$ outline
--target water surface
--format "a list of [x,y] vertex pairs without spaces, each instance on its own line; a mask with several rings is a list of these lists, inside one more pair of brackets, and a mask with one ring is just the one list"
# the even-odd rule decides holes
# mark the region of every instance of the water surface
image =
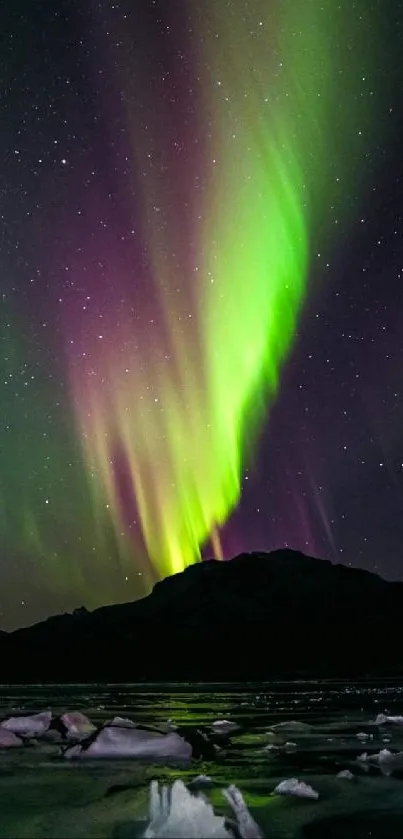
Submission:
[[[234,782],[240,789],[265,836],[276,839],[403,839],[403,772],[384,778],[376,768],[367,770],[355,760],[364,751],[377,753],[381,749],[403,750],[403,726],[373,726],[377,714],[403,715],[403,685],[399,683],[350,683],[316,681],[239,685],[131,685],[9,686],[0,688],[0,718],[18,712],[26,714],[50,708],[55,713],[80,709],[98,724],[116,715],[133,718],[137,723],[161,726],[169,719],[180,725],[209,727],[216,719],[231,719],[241,726],[214,761],[195,761],[189,766],[144,763],[133,760],[72,763],[63,760],[58,747],[47,744],[0,752],[0,836],[4,839],[58,839],[82,837],[107,837],[113,839],[136,838],[147,811],[150,779],[169,782],[181,777],[186,782],[200,774],[210,775],[215,786],[207,793],[218,812],[227,812],[220,790]],[[318,802],[271,795],[279,781],[296,776],[320,792]],[[273,725],[295,720],[305,725],[275,732],[270,729]],[[356,777],[352,781],[336,778],[341,769],[350,769]]]

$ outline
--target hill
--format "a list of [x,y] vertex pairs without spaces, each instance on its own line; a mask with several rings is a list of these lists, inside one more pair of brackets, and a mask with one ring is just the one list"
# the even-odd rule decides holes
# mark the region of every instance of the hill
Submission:
[[400,674],[403,670],[401,655],[403,600],[403,583],[386,581],[375,574],[313,558],[287,549],[270,553],[242,554],[227,562],[210,561],[197,564],[158,583],[149,596],[133,603],[104,607],[91,612],[80,608],[72,614],[56,616],[31,627],[0,635],[1,677],[2,682],[58,682],[170,680],[208,681],[249,680],[311,676],[326,677]]

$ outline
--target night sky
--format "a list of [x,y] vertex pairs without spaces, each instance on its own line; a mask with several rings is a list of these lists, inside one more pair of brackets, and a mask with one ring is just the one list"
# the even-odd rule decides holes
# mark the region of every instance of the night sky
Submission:
[[403,580],[403,5],[395,0],[221,0],[128,0],[116,1],[14,0],[1,8],[0,488],[0,625],[7,630],[64,610],[133,599],[147,593],[155,580],[205,556],[228,558],[243,550],[267,550],[287,546]]

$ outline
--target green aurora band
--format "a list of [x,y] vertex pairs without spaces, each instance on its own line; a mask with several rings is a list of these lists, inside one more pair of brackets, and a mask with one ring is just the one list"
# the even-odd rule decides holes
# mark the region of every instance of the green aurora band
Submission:
[[[348,158],[341,167],[346,179],[356,159],[356,132],[352,132],[350,105],[346,104],[348,128],[344,123],[335,79],[339,83],[338,66],[349,51],[341,46],[349,17],[327,2],[302,0],[272,4],[203,2],[199,17],[189,6],[189,18],[194,34],[193,50],[201,83],[200,120],[206,127],[205,179],[190,220],[193,249],[192,275],[187,277],[190,316],[183,316],[183,296],[175,294],[178,273],[186,269],[176,257],[183,234],[166,196],[175,188],[159,172],[143,186],[144,228],[160,319],[160,341],[136,334],[143,361],[128,365],[135,371],[128,377],[123,360],[137,327],[126,312],[101,347],[95,335],[90,355],[97,358],[99,376],[89,377],[84,365],[71,370],[76,409],[89,470],[95,475],[94,506],[100,516],[111,515],[118,538],[125,542],[127,500],[123,503],[116,472],[116,451],[125,474],[125,490],[138,508],[145,545],[157,576],[177,572],[199,559],[204,544],[211,539],[217,556],[221,556],[219,531],[239,501],[245,456],[249,456],[278,391],[282,365],[292,345],[306,292],[312,231],[319,227],[327,204],[338,205],[340,162],[348,149]],[[162,155],[164,110],[158,99],[148,106],[148,135]],[[129,88],[126,95],[135,164],[141,165],[147,147],[131,111]],[[351,94],[358,77],[350,52],[350,65],[343,78]],[[170,358],[169,366],[158,363],[162,356]]]

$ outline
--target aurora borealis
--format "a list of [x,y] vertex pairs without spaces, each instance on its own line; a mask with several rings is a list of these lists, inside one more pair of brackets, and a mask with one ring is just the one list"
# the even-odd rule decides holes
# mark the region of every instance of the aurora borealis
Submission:
[[[399,32],[375,2],[333,5],[330,0],[197,2],[40,3],[37,20],[26,1],[4,14],[5,47],[2,240],[1,399],[3,414],[0,462],[1,611],[5,628],[83,603],[89,607],[144,594],[155,580],[211,553],[226,559],[238,550],[269,549],[284,545],[399,575],[401,483],[401,365],[398,360],[401,201],[387,198],[400,176],[400,156],[394,152],[400,124],[397,109]],[[382,545],[392,538],[389,564],[383,564]]]
[[[165,126],[167,114],[158,112],[163,92],[160,85],[152,98],[145,83],[140,100],[147,115],[148,141],[153,150],[151,175],[143,187],[148,280],[154,296],[152,318],[155,334],[151,348],[148,327],[118,309],[100,337],[99,318],[84,310],[85,325],[78,323],[78,332],[93,337],[89,366],[96,365],[96,375],[90,377],[86,353],[83,364],[73,363],[73,388],[90,465],[101,477],[118,531],[132,516],[137,506],[148,555],[160,574],[178,572],[199,558],[202,546],[212,534],[216,552],[221,555],[218,530],[239,500],[244,441],[253,438],[252,428],[277,389],[281,363],[290,344],[306,279],[307,236],[303,208],[302,167],[297,158],[297,144],[288,140],[293,128],[281,100],[267,115],[260,114],[261,89],[270,90],[270,73],[266,73],[267,39],[263,37],[254,78],[243,61],[233,68],[231,58],[237,45],[228,40],[224,17],[216,26],[229,67],[212,64],[218,50],[208,30],[203,41],[206,55],[212,54],[209,78],[200,77],[200,86],[211,111],[211,134],[197,174],[189,166],[188,179],[199,179],[199,194],[185,231],[178,231],[177,209],[187,198],[180,171],[176,188],[169,166],[161,177],[166,136],[159,137],[157,122]],[[129,299],[137,279],[125,271],[120,279],[110,278],[114,298]],[[141,147],[133,124],[128,132],[141,166]],[[129,113],[132,106],[130,90],[125,97]],[[156,113],[147,114],[147,97]],[[99,296],[99,287],[90,293],[91,301]],[[256,33],[246,31],[249,40],[256,42]],[[197,27],[202,30],[206,7]]]

